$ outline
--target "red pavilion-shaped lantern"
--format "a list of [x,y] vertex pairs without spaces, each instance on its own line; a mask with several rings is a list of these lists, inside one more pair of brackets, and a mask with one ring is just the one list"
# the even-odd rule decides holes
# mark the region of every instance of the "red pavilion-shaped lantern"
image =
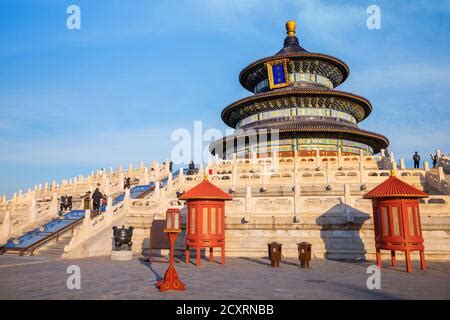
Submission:
[[209,260],[213,261],[213,247],[221,247],[221,255],[222,265],[225,261],[225,201],[233,198],[210,182],[206,178],[201,183],[184,193],[179,199],[187,201],[186,238],[186,263],[189,263],[190,253],[189,248],[195,248],[196,252],[196,265],[200,266],[200,250],[203,248],[210,248],[210,253]]
[[415,251],[420,251],[421,269],[425,270],[426,266],[424,254],[424,249],[419,210],[419,198],[425,198],[429,195],[400,180],[393,173],[389,178],[363,196],[366,199],[372,199],[376,250],[376,258],[378,267],[382,267],[380,250],[390,250],[392,267],[396,267],[395,251],[401,251],[405,253],[407,272],[411,272],[411,263],[410,252]]

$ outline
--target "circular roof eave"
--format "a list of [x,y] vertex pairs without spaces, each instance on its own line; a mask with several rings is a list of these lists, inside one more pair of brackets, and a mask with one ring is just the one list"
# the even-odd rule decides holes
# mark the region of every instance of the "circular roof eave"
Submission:
[[343,97],[348,98],[362,106],[365,112],[364,117],[358,120],[359,123],[368,117],[372,110],[372,106],[369,100],[361,96],[354,94],[336,90],[317,90],[305,88],[290,88],[286,89],[280,89],[266,92],[246,97],[236,101],[224,108],[221,114],[222,119],[229,127],[236,128],[236,123],[231,123],[227,121],[228,115],[232,110],[261,100],[265,100],[269,97],[282,97],[294,95],[327,95],[337,97]]
[[[375,154],[380,152],[381,149],[385,149],[389,146],[389,142],[388,138],[383,135],[364,130],[357,128],[346,127],[328,126],[305,126],[298,128],[294,127],[290,127],[279,129],[279,133],[290,132],[297,132],[320,133],[325,133],[329,132],[338,133],[346,133],[350,134],[354,137],[361,137],[367,139],[374,139],[375,143],[363,142],[372,147]],[[216,140],[210,144],[209,149],[211,153],[219,144],[223,144],[228,140],[234,139],[240,137],[244,137],[248,135],[254,135],[259,133],[252,131],[248,133],[244,132],[227,136],[220,139]],[[269,128],[268,132],[272,131]]]
[[240,72],[239,77],[239,81],[242,86],[250,92],[254,91],[252,87],[245,84],[244,79],[249,72],[254,69],[265,63],[270,61],[275,60],[286,58],[314,58],[332,63],[340,69],[343,75],[342,82],[333,84],[335,88],[336,87],[345,81],[350,74],[350,70],[347,64],[341,60],[331,56],[325,54],[305,52],[299,52],[285,53],[271,56],[260,59],[252,63],[247,66]]

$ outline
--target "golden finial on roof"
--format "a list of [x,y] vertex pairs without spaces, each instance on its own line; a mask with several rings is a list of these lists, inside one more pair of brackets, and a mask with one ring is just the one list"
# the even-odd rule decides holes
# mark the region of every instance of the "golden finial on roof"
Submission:
[[296,26],[296,22],[292,20],[290,20],[286,22],[286,28],[288,37],[289,36],[295,36]]
[[397,172],[396,168],[395,168],[391,170],[390,171],[390,176],[396,176]]
[[207,172],[204,172],[204,180],[208,180],[208,176]]

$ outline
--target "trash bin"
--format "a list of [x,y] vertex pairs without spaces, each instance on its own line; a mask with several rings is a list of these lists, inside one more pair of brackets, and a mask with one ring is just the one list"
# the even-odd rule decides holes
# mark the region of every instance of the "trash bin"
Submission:
[[282,244],[275,242],[271,242],[273,243],[268,243],[268,251],[269,259],[271,262],[271,267],[279,267],[279,264],[281,260],[282,248]]
[[306,242],[302,242],[298,244],[298,252],[300,264],[301,269],[306,267],[309,268],[309,263],[311,260],[311,244]]

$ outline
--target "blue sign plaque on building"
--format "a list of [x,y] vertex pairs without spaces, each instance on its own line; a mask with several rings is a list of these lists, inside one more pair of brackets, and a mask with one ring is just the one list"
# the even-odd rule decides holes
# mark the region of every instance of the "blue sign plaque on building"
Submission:
[[283,85],[286,81],[286,76],[284,70],[284,65],[282,64],[272,65],[272,71],[274,84],[279,84],[283,83]]
[[284,60],[278,60],[267,62],[266,65],[267,70],[270,89],[279,88],[284,87],[288,85],[287,69],[287,65],[286,60],[282,59]]

